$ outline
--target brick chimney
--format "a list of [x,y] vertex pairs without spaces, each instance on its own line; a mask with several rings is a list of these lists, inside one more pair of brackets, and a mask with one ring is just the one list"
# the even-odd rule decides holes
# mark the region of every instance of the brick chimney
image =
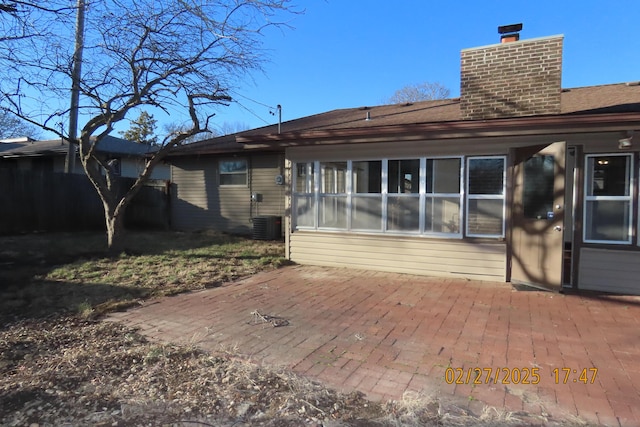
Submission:
[[563,35],[519,41],[518,37],[505,39],[499,44],[461,50],[461,114],[463,119],[476,120],[560,113],[561,77]]

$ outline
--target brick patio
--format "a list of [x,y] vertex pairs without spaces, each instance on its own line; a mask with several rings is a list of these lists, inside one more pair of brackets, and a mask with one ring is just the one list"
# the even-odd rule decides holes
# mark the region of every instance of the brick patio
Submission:
[[[263,273],[217,288],[149,301],[140,308],[110,315],[108,320],[116,320],[137,328],[150,338],[170,342],[195,344],[206,350],[231,349],[260,363],[289,367],[298,373],[318,380],[341,391],[360,390],[371,399],[401,399],[405,391],[415,391],[463,402],[476,412],[484,405],[564,419],[579,418],[588,422],[612,426],[640,426],[640,298],[592,294],[568,295],[537,291],[516,291],[509,284],[425,277],[358,270],[303,266],[294,266]],[[539,384],[502,384],[506,372],[513,375],[537,372],[540,376]],[[277,327],[259,321],[250,313],[256,310],[263,314],[283,317],[290,325]],[[588,371],[588,384],[578,381],[581,370],[593,367],[599,368],[592,385],[593,371]],[[485,368],[477,385],[471,384],[476,373],[467,374],[472,368]],[[451,375],[462,372],[461,384],[449,384]],[[572,369],[565,385],[563,368]],[[553,371],[558,368],[558,384]]]

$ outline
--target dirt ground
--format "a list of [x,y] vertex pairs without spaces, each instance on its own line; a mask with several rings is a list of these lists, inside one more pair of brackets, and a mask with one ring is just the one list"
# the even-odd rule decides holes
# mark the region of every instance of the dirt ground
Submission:
[[481,414],[470,414],[453,402],[444,402],[431,396],[408,394],[399,402],[370,402],[360,393],[344,395],[285,370],[256,364],[229,351],[210,354],[191,346],[163,345],[148,341],[135,331],[117,323],[100,321],[101,315],[111,310],[123,309],[143,299],[212,286],[218,283],[281,265],[281,245],[270,243],[263,244],[229,237],[164,233],[160,235],[138,235],[133,237],[144,249],[134,247],[131,254],[115,258],[103,258],[96,236],[60,235],[0,237],[0,253],[0,426],[254,426],[409,426],[542,425],[539,420],[486,407]]
[[273,426],[412,426],[539,425],[535,421],[518,415],[488,409],[482,414],[471,414],[453,404],[446,405],[427,396],[409,395],[403,401],[379,403],[369,401],[360,393],[341,394],[287,371],[261,366],[227,353],[209,354],[192,347],[161,345],[146,341],[141,335],[116,323],[82,319],[77,316],[56,316],[43,319],[23,319],[4,324],[0,332],[0,424],[8,426],[148,426],[173,425],[236,426],[252,425]]

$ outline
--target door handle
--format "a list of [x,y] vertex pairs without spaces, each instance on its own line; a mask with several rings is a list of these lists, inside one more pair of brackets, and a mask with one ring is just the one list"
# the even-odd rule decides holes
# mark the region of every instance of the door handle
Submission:
[[554,225],[554,230],[557,231],[562,231],[562,227],[558,225],[556,225],[555,227]]

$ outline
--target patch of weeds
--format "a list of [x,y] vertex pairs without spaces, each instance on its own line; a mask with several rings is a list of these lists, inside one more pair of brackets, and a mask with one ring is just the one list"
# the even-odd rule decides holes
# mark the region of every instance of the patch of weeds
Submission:
[[82,316],[96,317],[110,311],[121,310],[149,297],[174,294],[206,287],[286,264],[283,243],[256,240],[210,232],[194,233],[164,232],[129,232],[126,238],[127,252],[115,257],[106,256],[103,233],[61,233],[0,237],[0,247],[12,247],[11,252],[2,252],[6,258],[19,263],[9,272],[0,272],[0,283],[5,283],[4,287],[0,286],[0,313],[12,316],[44,316],[58,312],[70,312]]
[[145,365],[153,364],[157,362],[162,358],[166,355],[165,354],[164,347],[160,346],[154,346],[156,347],[152,347],[149,351],[144,357],[143,361]]
[[255,251],[250,250],[248,249],[244,249],[240,251],[237,256],[240,258],[251,258],[255,256]]
[[86,301],[85,301],[78,304],[76,310],[79,316],[83,319],[89,319],[94,312],[94,310],[90,303]]
[[278,257],[274,259],[273,259],[272,263],[273,267],[278,268],[286,266],[295,264],[294,262],[283,257]]

